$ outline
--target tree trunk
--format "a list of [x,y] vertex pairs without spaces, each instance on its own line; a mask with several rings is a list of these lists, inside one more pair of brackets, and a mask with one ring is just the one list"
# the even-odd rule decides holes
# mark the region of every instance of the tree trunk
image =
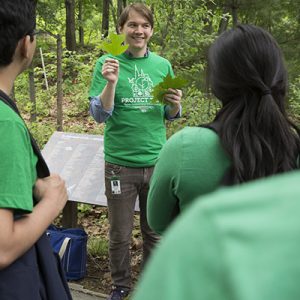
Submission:
[[63,90],[62,85],[63,81],[62,68],[62,40],[60,35],[58,35],[57,38],[57,130],[59,131],[63,131]]
[[234,0],[232,0],[232,7],[231,5],[232,13],[231,11],[232,16],[233,28],[235,28],[237,26],[238,22],[238,16],[237,12],[238,8],[238,1]]
[[227,15],[225,15],[226,12],[224,10],[224,14],[221,20],[219,24],[218,32],[218,36],[219,35],[226,30],[228,26],[229,18]]
[[106,37],[108,36],[109,26],[109,10],[110,0],[103,0],[103,4],[102,21],[102,37]]
[[32,106],[30,112],[30,122],[32,122],[36,121],[36,97],[34,79],[34,70],[35,69],[31,68],[29,70],[29,88],[30,100],[32,104]]
[[76,49],[76,41],[75,22],[75,0],[65,0],[66,14],[66,48],[71,51],[75,51]]
[[109,1],[109,2],[111,9],[114,22],[117,35],[118,34],[119,34],[118,22],[117,15],[114,5],[112,0]]
[[78,29],[79,33],[79,42],[81,46],[84,46],[84,37],[83,20],[83,1],[81,0],[79,0],[78,5],[78,21],[79,25]]
[[[207,16],[203,18],[204,28],[203,28],[206,33],[210,35],[213,31],[213,25],[212,18],[207,15]],[[215,9],[216,7],[215,3],[210,0],[209,0],[205,2],[206,10],[212,12],[213,15],[215,13]],[[195,8],[196,10],[196,7]]]
[[122,11],[124,8],[124,1],[122,0],[118,0],[117,3],[117,16],[118,20],[120,16],[122,12]]

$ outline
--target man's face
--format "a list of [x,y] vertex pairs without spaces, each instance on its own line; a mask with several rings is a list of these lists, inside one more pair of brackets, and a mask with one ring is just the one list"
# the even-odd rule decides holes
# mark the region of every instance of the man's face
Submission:
[[150,24],[148,20],[138,13],[133,10],[129,14],[128,19],[124,25],[120,30],[121,33],[125,34],[125,41],[129,46],[129,50],[133,55],[142,56],[146,52],[147,44],[153,33],[153,29]]

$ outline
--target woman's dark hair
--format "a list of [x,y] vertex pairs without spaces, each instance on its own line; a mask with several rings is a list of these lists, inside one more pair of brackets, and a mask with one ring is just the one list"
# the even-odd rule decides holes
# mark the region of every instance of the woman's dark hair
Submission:
[[297,168],[297,160],[300,150],[300,131],[287,117],[285,107],[285,100],[287,89],[287,73],[280,48],[272,36],[264,30],[258,27],[250,25],[239,25],[234,29],[229,30],[220,35],[211,47],[209,53],[209,69],[212,92],[222,103],[222,107],[218,113],[214,122],[218,124],[220,137],[222,145],[232,161],[232,174],[234,183],[244,182],[250,180],[288,171]]
[[15,50],[19,41],[23,36],[28,35],[32,35],[34,31],[36,22],[35,18],[36,0],[0,0],[0,68],[9,65],[12,61]]

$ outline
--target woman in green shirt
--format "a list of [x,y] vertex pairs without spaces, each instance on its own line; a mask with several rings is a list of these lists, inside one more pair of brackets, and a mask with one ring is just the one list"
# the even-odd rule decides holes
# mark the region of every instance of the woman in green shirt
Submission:
[[163,148],[159,156],[152,179],[147,204],[147,216],[150,227],[158,233],[162,233],[178,213],[184,209],[198,196],[211,192],[221,185],[222,181],[228,185],[237,184],[272,175],[289,171],[297,168],[297,157],[300,150],[300,144],[299,129],[288,119],[285,109],[285,105],[287,86],[287,74],[281,51],[273,37],[263,29],[249,25],[238,25],[237,28],[224,32],[213,44],[209,52],[209,60],[210,80],[213,94],[221,101],[222,106],[211,126],[214,130],[200,127],[196,128],[186,128],[174,135]]

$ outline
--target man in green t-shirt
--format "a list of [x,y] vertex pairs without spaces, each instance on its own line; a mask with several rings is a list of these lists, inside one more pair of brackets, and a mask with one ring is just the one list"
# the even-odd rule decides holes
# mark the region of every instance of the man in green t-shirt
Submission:
[[172,120],[179,117],[181,108],[180,103],[182,94],[180,90],[170,89],[164,97],[166,105],[156,104],[151,103],[151,93],[154,86],[160,82],[169,74],[173,76],[172,68],[169,61],[149,51],[147,44],[153,33],[153,16],[148,7],[143,4],[138,3],[127,6],[123,11],[119,20],[119,28],[121,33],[125,34],[125,40],[129,47],[127,51],[119,56],[105,55],[97,61],[90,90],[90,112],[97,122],[106,122],[104,137],[105,171],[105,181],[108,204],[110,227],[110,265],[114,288],[109,298],[115,300],[124,298],[129,292],[131,285],[129,246],[130,245],[133,222],[135,202],[138,195],[140,206],[140,220],[143,242],[144,263],[158,238],[149,227],[146,218],[146,203],[150,180],[157,157],[166,139],[165,119]]
[[295,171],[244,184],[228,189],[224,188],[207,196],[196,198],[191,207],[176,219],[164,236],[163,240],[154,252],[137,287],[133,300],[228,300],[236,299],[241,300],[300,300],[300,262],[299,258],[300,248],[300,171]]
[[31,64],[36,46],[36,13],[36,0],[1,0],[0,5],[0,139],[0,255],[0,300],[29,299],[57,299],[66,300],[72,298],[57,263],[57,257],[53,255],[51,246],[46,235],[46,229],[60,213],[68,199],[67,190],[64,182],[58,175],[52,174],[48,176],[49,172],[37,146],[18,112],[17,106],[9,96],[11,94],[15,79],[20,74]]

